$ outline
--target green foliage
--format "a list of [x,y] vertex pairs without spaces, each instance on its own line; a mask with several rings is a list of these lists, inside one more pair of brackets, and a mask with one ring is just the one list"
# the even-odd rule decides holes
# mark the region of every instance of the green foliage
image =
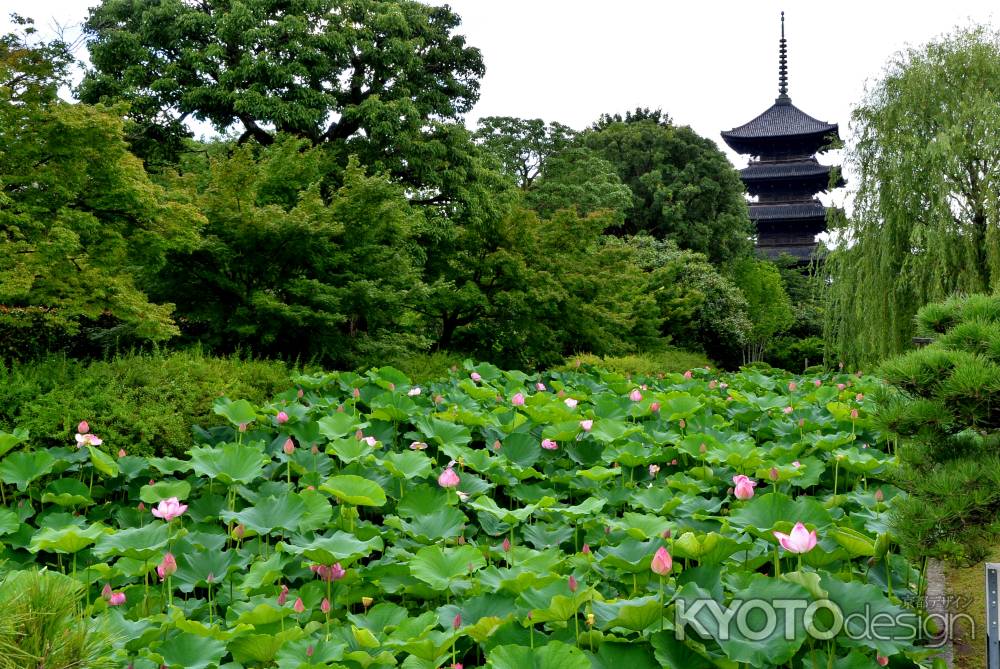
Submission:
[[632,205],[632,194],[628,187],[622,183],[613,165],[600,158],[592,151],[582,148],[569,148],[552,156],[546,161],[541,178],[525,193],[525,203],[547,218],[560,209],[574,209],[583,216],[596,212],[606,212],[611,216],[612,225],[618,226],[622,224],[626,214]]
[[27,427],[33,436],[31,444],[36,447],[52,447],[72,444],[77,423],[82,420],[101,426],[101,436],[108,448],[116,451],[120,448],[133,455],[177,455],[186,452],[192,443],[191,425],[211,426],[223,422],[212,410],[212,402],[221,395],[246,397],[258,401],[290,386],[289,372],[281,363],[245,360],[238,358],[214,358],[192,351],[163,355],[126,355],[104,362],[85,363],[54,356],[34,362],[0,367],[0,429],[9,430],[15,426]]
[[605,241],[609,245],[635,249],[637,266],[645,272],[647,281],[645,292],[654,297],[662,320],[661,334],[675,346],[693,350],[701,349],[711,358],[728,367],[735,367],[739,362],[740,354],[751,333],[752,324],[748,316],[748,305],[740,290],[728,279],[720,274],[702,254],[678,249],[676,244],[668,240],[659,240],[647,235],[637,235],[622,239],[610,238]]
[[[13,309],[42,308],[47,325],[56,332],[76,333],[82,321],[105,320],[103,338],[126,342],[167,339],[178,331],[171,318],[172,305],[150,302],[143,290],[150,275],[160,267],[168,250],[189,245],[201,220],[197,213],[151,182],[123,139],[122,124],[115,110],[62,103],[54,97],[55,88],[62,83],[67,57],[61,44],[37,45],[9,34],[0,40],[0,80],[12,83],[0,88],[0,253],[6,260],[0,272],[0,303]],[[17,320],[7,317],[4,325],[17,329]],[[14,332],[14,339],[31,337]]]
[[760,259],[746,257],[737,262],[733,269],[734,281],[744,295],[748,305],[748,316],[753,324],[744,353],[744,364],[761,360],[772,338],[789,327],[795,321],[791,302],[785,290],[780,272],[774,264]]
[[412,140],[435,134],[428,127],[429,119],[456,119],[474,105],[484,68],[480,51],[466,46],[464,37],[454,33],[461,19],[447,7],[433,7],[411,0],[312,0],[291,4],[257,0],[238,3],[210,0],[197,5],[181,2],[154,4],[107,0],[93,9],[85,25],[91,65],[78,90],[83,102],[129,101],[134,150],[146,159],[175,161],[179,144],[177,138],[188,134],[182,123],[190,115],[211,122],[219,132],[239,128],[243,140],[252,138],[264,145],[272,143],[276,133],[288,133],[317,144],[330,143],[345,164],[348,154],[361,155],[363,164],[405,175],[415,161]]
[[474,138],[499,160],[503,173],[525,190],[529,189],[541,174],[549,157],[567,147],[577,133],[570,128],[557,122],[548,124],[541,119],[523,119],[512,117],[491,116],[479,119]]
[[93,623],[81,614],[81,603],[85,588],[76,580],[57,572],[33,570],[7,572],[0,584],[0,606],[3,606],[4,615],[0,624],[0,669],[23,669],[27,667],[44,667],[48,669],[102,669],[117,666],[111,659],[111,644],[107,634],[96,629]]
[[1000,36],[988,29],[972,27],[898,54],[855,112],[852,125],[856,130],[848,156],[859,176],[859,190],[855,197],[853,218],[835,222],[836,233],[853,243],[832,253],[828,267],[833,277],[826,335],[834,350],[850,361],[870,361],[905,350],[914,331],[913,314],[924,305],[956,293],[991,291],[1000,286],[1000,208],[996,194],[1000,188],[1000,111],[995,102],[1000,93]]
[[742,184],[736,171],[713,142],[698,135],[689,126],[676,126],[658,116],[659,121],[643,113],[621,121],[611,118],[581,135],[579,142],[613,165],[621,179],[632,190],[633,204],[621,229],[626,234],[646,233],[655,237],[673,240],[681,248],[703,253],[715,264],[741,256],[750,250],[752,230]]
[[1000,296],[979,294],[928,305],[916,314],[917,329],[934,336],[932,344],[885,361],[879,371],[895,387],[880,399],[880,422],[901,441],[900,456],[904,466],[900,475],[901,485],[911,493],[911,498],[898,508],[895,526],[902,544],[914,554],[975,561],[986,546],[1000,535],[1000,527],[994,522],[1000,507],[1000,411],[996,410],[1000,397]]
[[661,374],[682,372],[693,369],[711,367],[711,361],[701,353],[672,349],[665,349],[624,356],[606,356],[602,357],[589,354],[576,355],[554,370],[559,371],[568,371],[586,366],[602,369],[625,376],[646,377],[656,377]]

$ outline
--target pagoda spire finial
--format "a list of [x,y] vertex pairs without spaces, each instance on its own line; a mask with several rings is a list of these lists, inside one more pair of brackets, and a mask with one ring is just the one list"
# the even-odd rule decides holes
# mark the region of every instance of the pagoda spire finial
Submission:
[[781,37],[779,43],[779,96],[775,102],[790,102],[790,98],[788,95],[787,52],[786,41],[784,30],[784,13],[782,10],[781,15]]

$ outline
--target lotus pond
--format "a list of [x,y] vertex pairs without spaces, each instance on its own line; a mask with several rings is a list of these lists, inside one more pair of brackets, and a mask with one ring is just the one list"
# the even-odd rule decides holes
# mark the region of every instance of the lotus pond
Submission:
[[220,398],[215,408],[231,425],[196,431],[199,443],[184,458],[128,456],[129,445],[102,442],[99,424],[81,425],[64,449],[32,450],[29,434],[0,434],[1,528],[3,571],[43,566],[82,583],[84,613],[113,643],[114,661],[137,669],[273,667],[284,669],[459,666],[510,669],[821,667],[843,668],[932,666],[920,631],[906,624],[923,585],[920,572],[894,551],[887,517],[898,491],[888,482],[896,458],[870,423],[875,379],[842,373],[807,376],[749,370],[727,375],[705,369],[632,380],[591,369],[531,376],[471,363],[449,379],[417,389],[396,369],[308,376],[264,407]]

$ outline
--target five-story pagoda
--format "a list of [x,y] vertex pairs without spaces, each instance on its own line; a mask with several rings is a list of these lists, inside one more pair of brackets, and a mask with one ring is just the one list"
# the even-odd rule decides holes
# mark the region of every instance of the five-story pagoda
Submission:
[[749,205],[750,217],[757,229],[757,250],[762,255],[772,260],[785,252],[801,263],[806,263],[813,257],[816,247],[816,235],[826,229],[826,208],[816,197],[817,193],[825,191],[831,186],[831,172],[835,172],[832,185],[837,188],[845,183],[836,167],[819,164],[815,155],[840,145],[838,125],[820,121],[806,114],[793,105],[788,95],[787,54],[784,32],[784,12],[782,12],[779,48],[779,95],[772,106],[748,123],[721,133],[723,140],[736,152],[750,155],[750,164],[739,173],[752,199]]

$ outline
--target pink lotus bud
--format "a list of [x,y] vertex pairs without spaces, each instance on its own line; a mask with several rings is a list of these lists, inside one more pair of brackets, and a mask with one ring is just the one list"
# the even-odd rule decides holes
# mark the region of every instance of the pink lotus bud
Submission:
[[754,488],[756,487],[757,483],[745,475],[738,475],[733,477],[734,489],[734,494],[737,499],[744,500],[748,500],[754,496]]
[[276,420],[279,425],[285,423],[290,419],[287,413],[281,410],[276,416]]
[[707,450],[706,444],[702,443],[699,446],[699,452],[700,454],[704,454],[708,451]]
[[479,383],[482,379],[481,375],[477,372],[473,372],[469,375],[472,381]]
[[813,382],[815,387],[817,387],[817,388],[822,386],[822,380],[821,380],[817,378]]
[[683,375],[685,379],[691,379],[693,375],[691,370],[686,370]]
[[769,472],[769,477],[771,481],[777,481],[779,478],[779,472],[776,467],[772,467]]
[[497,451],[501,449],[502,444],[501,444],[500,440],[495,440],[493,444],[493,450]]
[[85,420],[78,424],[77,432],[80,434],[87,434],[90,429],[89,423]]
[[630,401],[638,402],[642,400],[642,392],[637,388],[633,389],[629,395]]
[[462,618],[460,613],[457,613],[452,621],[453,629],[458,630],[462,625]]
[[714,389],[716,388],[718,384],[717,380],[714,380],[714,379],[710,381],[708,385],[709,389]]
[[509,538],[505,537],[501,545],[503,551],[505,552],[509,552],[511,548],[511,544]]
[[444,400],[443,396],[439,394],[435,396],[433,400],[435,404],[441,404],[445,401]]
[[450,488],[457,487],[460,482],[460,478],[451,467],[447,467],[439,476],[438,481],[439,486],[446,488]]
[[568,580],[568,586],[571,593],[575,593],[578,588],[578,583],[576,578],[571,574]]
[[295,612],[300,614],[304,612],[305,608],[301,597],[297,597],[293,605],[293,609]]
[[672,459],[670,463],[671,466],[675,466],[678,464],[678,460],[676,459]]
[[797,390],[797,384],[794,382],[789,382],[788,387],[789,392],[793,392]]
[[800,418],[798,421],[798,426],[801,428],[803,428],[805,424],[805,422],[804,418]]
[[546,390],[546,385],[545,387],[544,383],[539,382],[535,384],[536,391],[542,392]]
[[661,576],[669,574],[672,569],[672,557],[664,547],[658,548],[653,557],[650,568],[655,573]]
[[317,444],[312,445],[312,446],[310,450],[312,455],[318,455],[320,451]]
[[672,534],[671,530],[669,528],[664,530],[661,535],[663,539],[667,539],[671,538]]
[[356,400],[360,398],[360,389],[358,388],[354,388],[352,392],[352,397]]
[[284,606],[287,600],[289,590],[287,585],[282,585],[277,601],[279,606]]
[[325,596],[321,602],[320,608],[322,613],[327,614],[330,612],[331,606],[329,601]]
[[137,506],[137,510],[140,512],[144,512],[146,508],[144,503],[140,501],[138,505]]
[[459,535],[457,538],[457,543],[460,545],[465,545],[466,541],[464,535]]
[[787,415],[792,413],[793,411],[793,407],[789,406],[787,406],[783,408],[783,413]]
[[304,395],[304,393],[303,389],[299,388],[297,391],[297,397],[301,399]]
[[836,386],[839,391],[843,391],[846,387],[847,386],[843,383],[838,383]]
[[288,438],[284,443],[282,449],[284,453],[288,456],[290,456],[294,453],[295,449],[295,445],[292,439]]
[[126,455],[126,451],[123,449],[119,449],[118,453],[118,457],[121,458],[125,457]]
[[110,584],[104,584],[106,585],[102,588],[101,595],[105,600],[109,599],[113,593],[113,591]]
[[686,428],[686,422],[684,419],[680,419],[678,423],[681,430]]
[[512,405],[517,406],[523,406],[525,403],[525,397],[522,393],[518,392],[512,397],[511,401]]
[[650,464],[648,470],[649,468],[649,473],[651,477],[655,478],[660,469],[659,465],[655,464]]
[[591,549],[589,545],[590,544],[584,543],[582,547],[581,552],[586,555],[592,554],[591,553]]
[[652,402],[650,406],[650,411],[655,413],[660,411],[660,403],[658,402]]
[[169,551],[164,556],[161,562],[156,569],[158,575],[162,581],[176,573],[177,565],[175,558]]
[[315,650],[313,645],[309,645],[306,650],[306,654],[307,658],[311,658],[314,654]]
[[877,503],[882,503],[884,500],[884,494],[880,487],[879,489],[876,490],[874,494],[874,498]]
[[109,606],[120,606],[126,602],[126,596],[124,592],[115,592],[111,594],[107,601]]
[[852,409],[850,413],[850,416],[853,421],[859,417],[859,413],[857,409]]
[[801,463],[798,461],[793,461],[792,463],[793,467],[797,468],[801,467]]
[[240,423],[238,426],[238,431],[244,434],[247,430],[247,423]]
[[886,656],[877,655],[876,661],[879,666],[887,666],[890,659]]
[[584,432],[588,432],[592,429],[594,420],[590,419],[580,420],[580,426]]
[[541,443],[541,448],[548,450],[555,450],[559,447],[556,442],[550,439],[543,439]]

